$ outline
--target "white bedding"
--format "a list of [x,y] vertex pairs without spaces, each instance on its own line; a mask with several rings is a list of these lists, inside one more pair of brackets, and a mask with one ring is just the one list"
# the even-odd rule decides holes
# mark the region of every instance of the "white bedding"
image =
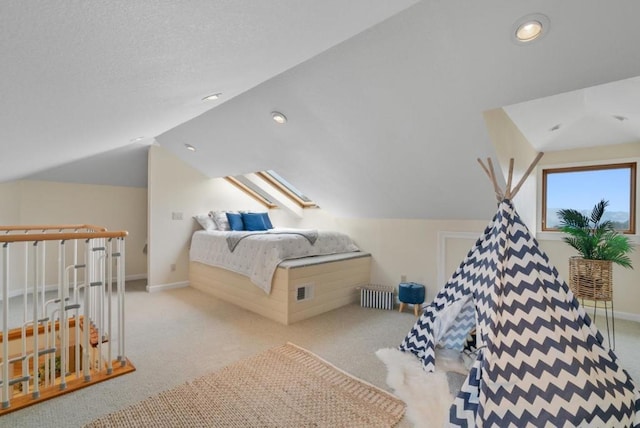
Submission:
[[190,253],[190,260],[227,269],[246,276],[266,293],[270,294],[272,278],[278,265],[285,260],[320,255],[359,251],[358,247],[353,243],[349,236],[338,232],[317,230],[317,239],[313,245],[306,237],[299,234],[300,229],[291,229],[277,228],[262,234],[257,234],[245,237],[238,243],[233,252],[230,252],[226,237],[230,234],[243,232],[217,231],[207,231],[201,230],[194,233],[191,244]]

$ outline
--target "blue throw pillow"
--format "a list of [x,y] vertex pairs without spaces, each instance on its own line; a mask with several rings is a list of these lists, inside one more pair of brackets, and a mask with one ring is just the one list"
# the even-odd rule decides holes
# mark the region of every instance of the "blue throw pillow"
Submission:
[[267,230],[267,226],[264,221],[264,216],[260,213],[242,213],[241,215],[245,230],[252,231],[260,231]]
[[273,229],[273,226],[268,215],[268,213],[264,212],[266,213],[259,213],[262,215],[265,226],[268,229]]
[[244,225],[242,217],[243,216],[239,213],[231,213],[227,212],[226,214],[231,230],[236,231],[240,231],[244,230]]

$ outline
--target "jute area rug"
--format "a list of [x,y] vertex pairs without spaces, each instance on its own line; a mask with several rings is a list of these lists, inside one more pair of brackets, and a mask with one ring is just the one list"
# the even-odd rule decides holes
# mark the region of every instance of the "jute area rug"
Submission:
[[347,374],[310,352],[292,344],[286,344],[233,364],[215,372],[161,393],[121,410],[95,420],[86,427],[260,427],[394,427],[404,415],[405,406],[403,402],[387,392]]

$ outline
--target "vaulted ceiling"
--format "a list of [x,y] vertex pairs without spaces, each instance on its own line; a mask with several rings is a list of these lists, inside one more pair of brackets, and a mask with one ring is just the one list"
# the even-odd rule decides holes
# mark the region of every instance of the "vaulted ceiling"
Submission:
[[[335,215],[387,218],[486,218],[495,210],[490,188],[474,159],[495,155],[481,112],[502,106],[534,146],[549,151],[584,145],[600,146],[614,142],[638,141],[638,97],[624,95],[637,94],[637,79],[629,80],[625,90],[617,86],[607,96],[588,96],[593,102],[585,109],[585,88],[640,76],[640,59],[636,46],[640,36],[640,1],[552,0],[522,2],[443,0],[341,0],[207,1],[174,2],[120,1],[98,2],[4,0],[0,6],[0,66],[3,101],[0,113],[0,182],[22,178],[96,180],[89,175],[122,153],[135,153],[154,140],[212,178],[273,168]],[[549,19],[550,29],[543,39],[527,45],[516,45],[511,36],[515,22],[530,13],[542,13]],[[289,122],[279,126],[270,119],[273,110],[284,112]],[[548,132],[559,123],[566,125],[568,143],[558,131],[550,138]],[[217,101],[203,103],[202,98],[212,93],[223,93]],[[602,122],[597,132],[582,123]],[[185,143],[198,148],[196,152],[185,151]],[[583,127],[591,138],[580,138]]]

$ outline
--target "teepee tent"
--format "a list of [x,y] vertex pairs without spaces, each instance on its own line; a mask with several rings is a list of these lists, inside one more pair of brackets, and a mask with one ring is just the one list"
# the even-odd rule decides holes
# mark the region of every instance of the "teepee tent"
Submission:
[[572,426],[605,427],[640,427],[640,395],[631,378],[619,365],[616,355],[606,347],[598,330],[520,219],[510,200],[543,154],[539,154],[516,188],[511,191],[512,160],[505,194],[498,186],[490,159],[488,168],[479,161],[493,182],[499,204],[497,213],[451,278],[428,306],[400,346],[400,350],[413,353],[427,372],[435,370],[435,346],[458,349],[471,348],[477,353],[470,371],[449,412],[449,426],[510,427],[559,427]]

